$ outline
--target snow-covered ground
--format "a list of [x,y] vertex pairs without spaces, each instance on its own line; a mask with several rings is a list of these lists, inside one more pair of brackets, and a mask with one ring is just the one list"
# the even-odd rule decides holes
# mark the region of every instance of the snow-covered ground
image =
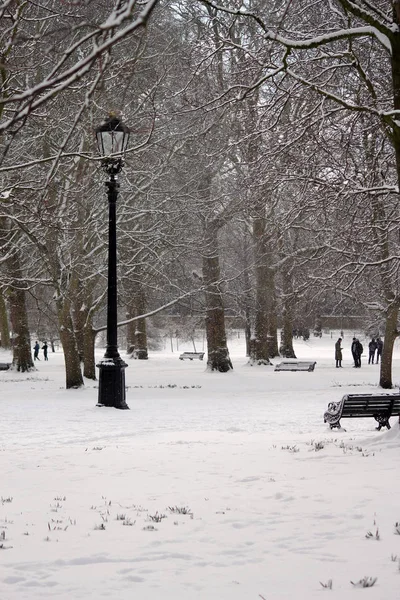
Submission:
[[[205,372],[205,361],[178,361],[178,352],[151,353],[149,361],[130,361],[126,371],[128,412],[97,407],[97,382],[88,382],[84,390],[64,390],[63,354],[49,352],[49,363],[39,362],[35,373],[0,372],[0,600],[101,600],[237,600],[320,599],[323,593],[344,600],[367,596],[371,600],[399,600],[400,537],[394,525],[400,521],[399,426],[394,417],[391,431],[376,432],[374,419],[343,419],[347,431],[330,431],[322,420],[329,401],[340,399],[344,393],[377,392],[378,366],[363,364],[361,369],[353,369],[350,354],[351,335],[345,332],[343,370],[334,367],[334,344],[339,332],[294,343],[298,358],[318,361],[314,372],[274,372],[273,368],[250,367],[246,364],[243,335],[228,340],[235,371],[225,374]],[[378,577],[375,585],[367,590],[352,586],[364,577]],[[400,347],[396,346],[394,358],[394,381],[400,380]],[[331,579],[332,590],[321,587]],[[11,357],[2,352],[0,362]]]

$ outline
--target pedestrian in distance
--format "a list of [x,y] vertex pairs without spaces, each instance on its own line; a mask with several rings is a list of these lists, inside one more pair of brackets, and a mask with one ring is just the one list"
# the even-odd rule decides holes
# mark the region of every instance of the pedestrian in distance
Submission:
[[375,354],[377,348],[377,344],[374,338],[373,337],[369,343],[369,357],[368,364],[374,364]]
[[361,366],[361,356],[363,351],[363,347],[361,343],[357,338],[353,337],[352,345],[351,346],[351,350],[354,361],[354,367],[356,368],[360,368]]
[[44,341],[42,348],[45,362],[46,361],[48,361],[48,346],[46,341]]
[[33,346],[34,354],[34,360],[39,360],[40,362],[39,353],[40,347],[38,341],[36,341],[34,347]]
[[342,339],[340,336],[335,344],[335,352],[336,368],[340,368],[342,367],[341,363],[342,359],[342,349],[341,345]]
[[383,342],[379,336],[376,341],[377,349],[376,363],[378,364],[379,362],[379,360],[382,356],[383,346]]

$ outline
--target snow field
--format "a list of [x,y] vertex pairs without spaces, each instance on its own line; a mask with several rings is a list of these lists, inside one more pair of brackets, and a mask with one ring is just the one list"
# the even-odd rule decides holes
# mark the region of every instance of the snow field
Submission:
[[[377,391],[378,366],[366,364],[364,356],[362,369],[351,369],[350,336],[345,332],[343,370],[334,368],[335,335],[294,342],[298,358],[317,361],[315,372],[274,372],[272,368],[248,367],[244,354],[243,337],[228,341],[235,370],[229,374],[207,373],[205,361],[178,361],[179,352],[150,353],[150,361],[130,361],[126,371],[128,412],[96,407],[97,382],[87,382],[85,389],[65,391],[62,353],[49,354],[49,363],[40,362],[35,373],[0,372],[2,415],[0,430],[0,597],[4,600],[107,598],[111,600],[234,600],[303,598],[312,600],[326,594],[345,600],[364,594],[375,600],[398,600],[400,540],[394,525],[400,520],[400,486],[397,469],[400,434],[395,418],[390,432],[376,432],[373,419],[343,419],[346,431],[329,431],[322,418],[329,401],[340,399],[344,393]],[[364,577],[378,577],[374,586],[364,591],[351,585]],[[400,351],[396,345],[394,360],[394,380],[400,365]],[[332,590],[322,588],[330,579]],[[4,352],[1,361],[10,359]]]

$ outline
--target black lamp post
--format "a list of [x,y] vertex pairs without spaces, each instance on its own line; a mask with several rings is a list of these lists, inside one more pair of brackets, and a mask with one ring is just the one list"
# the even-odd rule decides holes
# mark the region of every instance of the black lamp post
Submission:
[[98,406],[108,406],[123,409],[130,409],[126,403],[125,376],[125,369],[127,365],[119,355],[117,340],[117,255],[116,232],[116,204],[119,185],[116,179],[117,174],[121,171],[123,164],[123,156],[128,144],[130,130],[115,115],[110,115],[102,125],[96,129],[96,135],[99,152],[103,159],[101,163],[109,178],[106,183],[109,206],[109,239],[108,272],[107,317],[107,343],[105,355],[97,365],[99,369],[99,383]]

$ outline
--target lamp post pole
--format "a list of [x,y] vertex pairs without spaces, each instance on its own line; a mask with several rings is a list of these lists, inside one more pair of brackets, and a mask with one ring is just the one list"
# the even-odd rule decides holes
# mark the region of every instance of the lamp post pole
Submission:
[[125,371],[127,365],[119,355],[117,339],[117,255],[116,232],[116,204],[119,185],[116,179],[115,167],[109,167],[110,180],[106,182],[109,207],[109,226],[108,273],[107,304],[107,340],[106,351],[102,360],[98,363],[99,373],[99,386],[98,405],[126,409],[130,408],[126,405]]
[[[122,158],[108,158],[103,151],[103,166],[110,178],[106,183],[109,208],[108,262],[107,313],[107,342],[106,349],[103,359],[96,365],[99,369],[99,383],[98,406],[107,406],[122,409],[130,409],[126,403],[125,372],[127,365],[120,356],[118,351],[117,328],[117,247],[116,224],[116,207],[119,185],[116,178],[122,167]],[[118,134],[123,133],[122,140],[126,135],[126,143],[129,136],[129,131],[116,117],[111,117],[96,131],[99,142],[99,148],[103,149],[109,144],[108,150],[112,155],[115,151],[116,139]],[[120,152],[125,149],[123,142]]]

